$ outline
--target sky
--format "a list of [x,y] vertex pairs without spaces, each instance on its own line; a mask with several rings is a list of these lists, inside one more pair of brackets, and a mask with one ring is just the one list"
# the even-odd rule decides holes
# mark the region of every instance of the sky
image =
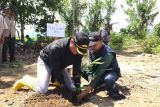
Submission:
[[[125,1],[126,0],[116,0],[116,4],[115,5],[117,8],[111,19],[111,23],[117,23],[113,25],[113,31],[117,31],[118,32],[121,28],[125,28],[128,24],[126,20],[127,17],[123,11],[121,7],[121,5],[126,6]],[[154,21],[153,26],[157,24],[158,23],[160,23],[160,5],[157,5],[160,4],[160,0],[157,0],[157,4],[156,4],[157,9],[159,12],[159,13],[156,17]],[[31,35],[35,35],[38,34],[34,32],[34,27],[32,26],[26,26],[26,29],[24,33],[25,35],[27,34]]]

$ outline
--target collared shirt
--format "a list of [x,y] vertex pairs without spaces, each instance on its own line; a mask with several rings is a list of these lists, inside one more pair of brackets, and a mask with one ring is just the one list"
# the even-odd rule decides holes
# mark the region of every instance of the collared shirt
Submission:
[[16,31],[16,27],[14,26],[16,26],[14,17],[12,17],[11,20],[11,37],[15,37]]
[[0,39],[1,37],[2,36],[5,29],[8,29],[8,27],[2,15],[0,15]]
[[[79,75],[81,72],[81,68],[80,68],[81,66],[82,56],[78,54],[75,55],[71,52],[69,48],[70,40],[72,38],[62,38],[64,39],[55,40],[55,41],[51,43],[42,50],[41,49],[40,56],[42,58],[46,65],[48,65],[51,69],[52,72],[51,72],[55,77],[56,75],[56,78],[60,80],[61,79],[60,76],[62,73],[60,71],[70,65],[73,65],[73,75]],[[77,79],[75,78],[74,82],[76,83],[80,82],[80,80],[78,77]]]
[[120,70],[116,57],[116,53],[107,45],[105,45],[103,44],[100,50],[95,53],[91,51],[90,50],[89,56],[91,61],[94,61],[96,59],[101,58],[100,62],[103,62],[103,64],[99,64],[93,65],[91,70],[89,72],[91,73],[92,77],[92,79],[90,83],[90,86],[95,87],[100,80],[104,75],[106,73],[110,70],[112,70],[117,73],[118,76],[122,75],[120,74]]
[[6,29],[4,35],[5,37],[9,37],[10,33],[11,35],[11,37],[15,37],[16,28],[15,27],[15,22],[14,18],[11,18],[7,16],[4,16],[4,18],[8,26],[8,27],[7,31]]

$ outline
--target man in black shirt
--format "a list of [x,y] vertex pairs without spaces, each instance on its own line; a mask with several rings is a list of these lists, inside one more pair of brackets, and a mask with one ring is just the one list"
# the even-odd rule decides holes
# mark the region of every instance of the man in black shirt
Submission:
[[28,75],[24,76],[24,77],[16,82],[13,87],[14,90],[18,90],[19,89],[23,86],[27,86],[31,89],[39,93],[46,93],[48,90],[49,83],[50,77],[51,76],[57,81],[61,83],[65,83],[68,88],[72,90],[73,89],[75,88],[77,84],[74,84],[72,81],[65,68],[70,65],[73,65],[73,79],[75,83],[80,83],[80,77],[76,75],[79,75],[81,71],[80,66],[81,66],[82,56],[83,55],[87,53],[87,49],[89,42],[88,34],[87,36],[86,34],[81,32],[82,33],[77,33],[74,37],[66,38],[57,40],[53,42],[40,51],[40,55],[38,59],[37,68],[37,79],[34,79]]

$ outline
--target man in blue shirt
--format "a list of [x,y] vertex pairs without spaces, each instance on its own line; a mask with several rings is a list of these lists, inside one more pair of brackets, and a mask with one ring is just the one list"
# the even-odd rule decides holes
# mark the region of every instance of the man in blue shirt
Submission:
[[78,96],[78,100],[80,100],[84,97],[94,89],[95,89],[99,86],[104,83],[105,85],[105,89],[107,90],[110,97],[115,100],[119,100],[125,98],[125,96],[115,87],[115,83],[120,76],[121,76],[120,71],[120,69],[117,61],[115,52],[113,52],[111,48],[104,44],[102,40],[102,36],[97,32],[94,32],[89,35],[89,37],[90,41],[89,46],[90,47],[89,56],[90,61],[92,62],[100,57],[99,64],[94,64],[88,72],[84,71],[82,72],[82,76],[89,81],[91,81],[89,85],[85,88],[85,90],[81,92]]

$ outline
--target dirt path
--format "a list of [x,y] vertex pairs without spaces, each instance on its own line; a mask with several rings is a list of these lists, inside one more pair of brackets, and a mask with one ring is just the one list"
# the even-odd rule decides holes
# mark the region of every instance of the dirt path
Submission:
[[[106,93],[101,91],[95,95],[92,95],[89,100],[89,101],[81,105],[81,107],[160,107],[160,73],[160,67],[159,69],[160,61],[160,55],[142,54],[141,53],[130,50],[124,50],[126,51],[118,52],[118,58],[119,64],[121,68],[122,74],[123,77],[118,80],[118,84],[119,84],[121,89],[126,96],[127,98],[123,100],[119,101],[114,101],[110,99]],[[59,95],[55,94],[56,93],[55,89],[53,92],[53,87],[50,87],[49,93],[46,95],[38,95],[36,94],[32,91],[30,91],[26,88],[23,89],[19,91],[15,92],[12,91],[11,87],[15,81],[27,73],[28,74],[35,76],[36,70],[36,64],[33,63],[25,66],[10,68],[6,68],[0,67],[0,107],[7,107],[5,106],[14,107],[23,107],[21,106],[28,107],[67,107],[74,106],[71,102],[63,98]]]

